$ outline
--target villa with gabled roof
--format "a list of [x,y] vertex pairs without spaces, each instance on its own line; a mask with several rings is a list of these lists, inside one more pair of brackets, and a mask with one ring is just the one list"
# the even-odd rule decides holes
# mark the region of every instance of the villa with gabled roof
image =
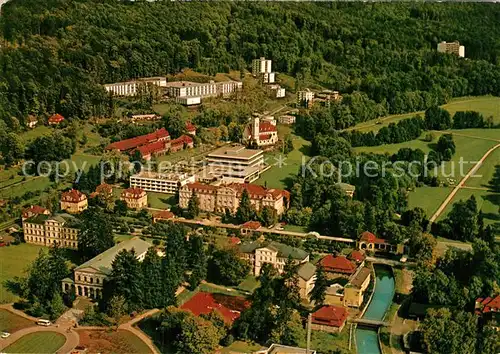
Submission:
[[99,298],[102,296],[103,282],[110,275],[112,268],[112,264],[117,254],[123,250],[129,251],[133,249],[139,262],[143,260],[147,251],[153,244],[136,237],[129,240],[121,242],[79,266],[74,269],[73,279],[69,278],[62,279],[62,290],[67,293],[73,289],[76,295],[93,298]]

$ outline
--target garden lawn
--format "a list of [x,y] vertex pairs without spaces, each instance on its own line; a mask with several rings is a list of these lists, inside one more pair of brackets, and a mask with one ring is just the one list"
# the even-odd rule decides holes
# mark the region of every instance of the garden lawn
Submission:
[[[333,348],[340,349],[342,353],[356,353],[355,345],[352,342],[351,350],[349,350],[349,324],[346,324],[341,333],[335,334],[319,331],[311,331],[311,349],[315,350],[319,353],[325,353],[329,352]],[[306,348],[306,342],[304,338],[303,342],[299,343],[299,347]]]
[[6,247],[0,247],[0,303],[5,303],[14,302],[17,298],[13,293],[8,292],[4,285],[5,281],[11,279],[16,276],[20,276],[24,275],[24,271],[31,262],[36,259],[40,250],[46,248],[41,246],[23,243],[17,245],[13,245]]
[[256,277],[252,275],[248,275],[246,279],[241,282],[237,287],[237,289],[253,293],[255,289],[259,287],[260,283],[256,278]]
[[39,332],[35,333],[31,333],[24,336],[3,350],[6,353],[55,353],[58,349],[64,345],[66,338],[61,334],[54,332]]
[[0,332],[5,331],[11,333],[13,333],[24,328],[36,325],[33,322],[25,318],[12,313],[4,309],[0,309]]
[[[283,155],[278,151],[271,152],[265,154],[266,163],[272,166],[269,170],[265,171],[255,183],[266,186],[269,188],[278,188],[285,189],[293,176],[297,175],[302,165],[302,159],[304,158],[308,160],[308,151],[310,147],[310,143],[301,137],[292,134],[294,149],[287,155]],[[277,164],[281,155],[284,159],[281,167]]]

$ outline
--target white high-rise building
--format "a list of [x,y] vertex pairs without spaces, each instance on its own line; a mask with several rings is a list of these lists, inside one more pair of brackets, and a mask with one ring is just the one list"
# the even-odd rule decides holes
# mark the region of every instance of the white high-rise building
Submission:
[[262,57],[259,59],[254,59],[252,62],[252,72],[253,76],[261,78],[263,83],[269,84],[275,82],[275,74],[272,70],[272,60],[266,59]]

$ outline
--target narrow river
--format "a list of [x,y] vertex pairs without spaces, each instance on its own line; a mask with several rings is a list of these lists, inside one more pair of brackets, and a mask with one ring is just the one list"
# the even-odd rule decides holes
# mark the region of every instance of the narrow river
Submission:
[[[375,265],[376,283],[373,296],[363,317],[364,319],[379,320],[383,320],[385,315],[391,304],[394,294],[395,288],[395,284],[392,272],[387,266]],[[357,354],[381,354],[381,350],[379,344],[377,331],[372,329],[358,328],[357,327],[355,337],[356,335]]]

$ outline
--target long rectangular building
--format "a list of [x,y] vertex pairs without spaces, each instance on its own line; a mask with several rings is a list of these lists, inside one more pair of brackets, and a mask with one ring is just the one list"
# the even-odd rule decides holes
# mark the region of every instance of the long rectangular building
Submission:
[[142,78],[134,80],[123,82],[107,84],[104,85],[105,90],[111,93],[116,96],[133,96],[137,94],[139,89],[140,85],[153,85],[161,87],[165,87],[167,83],[166,77],[150,77],[146,78]]
[[252,206],[258,211],[267,206],[275,210],[277,215],[283,214],[288,207],[290,196],[289,191],[278,189],[267,189],[261,185],[235,183],[226,185],[215,186],[196,182],[187,184],[180,189],[179,194],[179,205],[183,208],[187,208],[190,199],[194,192],[199,200],[199,206],[201,210],[211,212],[224,212],[227,208],[233,213],[237,211],[243,190],[247,190]]
[[174,194],[183,186],[189,183],[195,183],[195,176],[184,173],[167,173],[145,172],[140,173],[130,177],[130,186],[133,188],[140,188],[146,191],[151,192]]
[[207,83],[203,83],[187,81],[166,82],[166,94],[171,97],[178,98],[195,97],[206,98],[204,97],[226,96],[239,90],[242,88],[242,82],[229,80],[231,81],[227,81],[219,82],[211,81]]
[[259,178],[261,173],[269,167],[265,164],[263,151],[256,149],[248,149],[240,145],[235,146],[225,146],[218,149],[207,155],[206,159],[208,166],[205,172],[222,180],[223,183],[249,183],[254,181]]
[[68,214],[60,214],[52,216],[45,214],[40,214],[23,220],[23,229],[25,242],[44,246],[53,246],[57,244],[61,247],[74,249],[78,249],[78,232],[79,234],[78,222],[76,218]]

